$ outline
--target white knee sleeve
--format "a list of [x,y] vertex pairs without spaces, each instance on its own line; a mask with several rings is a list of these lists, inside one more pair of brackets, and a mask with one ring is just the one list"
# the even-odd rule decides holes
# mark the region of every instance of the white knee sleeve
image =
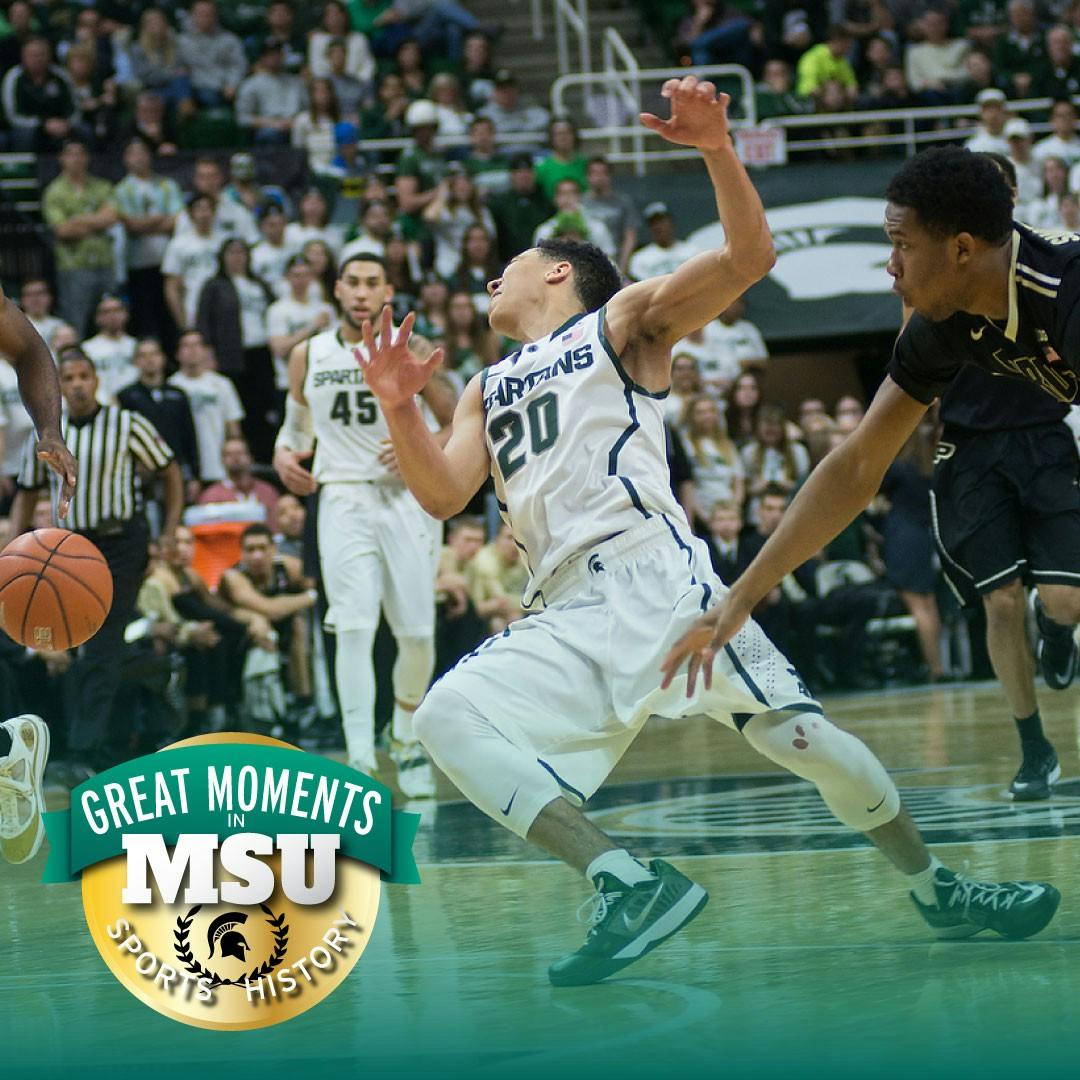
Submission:
[[841,822],[858,831],[865,832],[886,824],[899,814],[900,800],[896,787],[879,761],[860,740],[821,717],[809,714],[765,713],[751,719],[742,731],[748,742],[763,755],[795,774],[814,783],[831,811]]
[[413,731],[435,763],[471,802],[497,822],[524,838],[542,809],[562,794],[559,785],[550,773],[541,766],[532,752],[512,742],[458,692],[438,683],[429,693],[413,716]]
[[348,758],[353,763],[371,763],[375,761],[374,740],[374,716],[376,685],[372,653],[375,635],[373,630],[340,630],[336,633],[335,678],[341,711]]
[[407,706],[417,706],[421,701],[429,686],[434,668],[435,658],[434,641],[432,637],[399,637],[397,641],[398,654],[394,666],[392,675],[395,700]]

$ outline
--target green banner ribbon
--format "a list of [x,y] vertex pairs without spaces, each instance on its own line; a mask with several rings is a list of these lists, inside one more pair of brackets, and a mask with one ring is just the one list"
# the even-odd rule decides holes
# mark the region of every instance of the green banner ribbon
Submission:
[[386,883],[417,884],[421,881],[411,849],[421,816],[392,809],[390,789],[370,777],[340,763],[285,747],[220,743],[175,748],[133,760],[97,775],[72,791],[70,810],[44,814],[51,850],[43,878],[44,883],[73,882],[84,868],[123,854],[124,835],[161,834],[166,846],[173,846],[182,834],[210,834],[221,840],[234,834],[337,834],[340,838],[339,854],[378,867]]

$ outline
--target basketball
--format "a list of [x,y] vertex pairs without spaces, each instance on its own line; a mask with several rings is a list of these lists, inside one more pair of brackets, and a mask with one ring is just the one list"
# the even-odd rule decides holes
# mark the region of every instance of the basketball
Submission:
[[84,537],[60,528],[46,528],[19,535],[0,552],[0,627],[17,643],[38,650],[64,651],[86,642],[100,629],[112,605],[113,585],[111,573],[103,556],[96,546]]

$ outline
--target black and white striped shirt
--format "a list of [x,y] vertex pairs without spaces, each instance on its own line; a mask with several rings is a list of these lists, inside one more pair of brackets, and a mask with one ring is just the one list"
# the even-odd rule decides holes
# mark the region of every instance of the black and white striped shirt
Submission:
[[[141,508],[135,462],[152,471],[163,469],[173,458],[173,453],[149,421],[137,413],[115,406],[102,406],[91,416],[75,423],[65,412],[61,426],[65,442],[78,462],[78,482],[68,515],[59,524],[75,531],[92,531],[105,524],[111,525],[132,519]],[[59,479],[36,455],[35,440],[30,437],[24,450],[18,482],[22,488],[40,488],[50,483],[54,500],[58,494]]]

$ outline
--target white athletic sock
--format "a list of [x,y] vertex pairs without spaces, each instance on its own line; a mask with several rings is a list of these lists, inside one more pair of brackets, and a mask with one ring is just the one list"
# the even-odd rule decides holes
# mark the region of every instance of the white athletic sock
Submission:
[[906,887],[923,905],[936,907],[938,902],[934,882],[936,870],[943,865],[937,857],[931,854],[929,866],[922,871],[915,874],[905,876]]
[[592,883],[600,873],[607,873],[627,885],[633,886],[639,883],[654,880],[655,876],[652,872],[625,849],[605,851],[593,860],[586,869],[586,877]]
[[349,764],[367,769],[373,768],[375,763],[374,734],[375,678],[372,656],[374,632],[369,630],[338,630],[335,663],[335,673]]
[[413,726],[413,714],[415,710],[406,709],[395,701],[392,716],[392,724],[391,731],[395,741],[405,744],[416,742]]

